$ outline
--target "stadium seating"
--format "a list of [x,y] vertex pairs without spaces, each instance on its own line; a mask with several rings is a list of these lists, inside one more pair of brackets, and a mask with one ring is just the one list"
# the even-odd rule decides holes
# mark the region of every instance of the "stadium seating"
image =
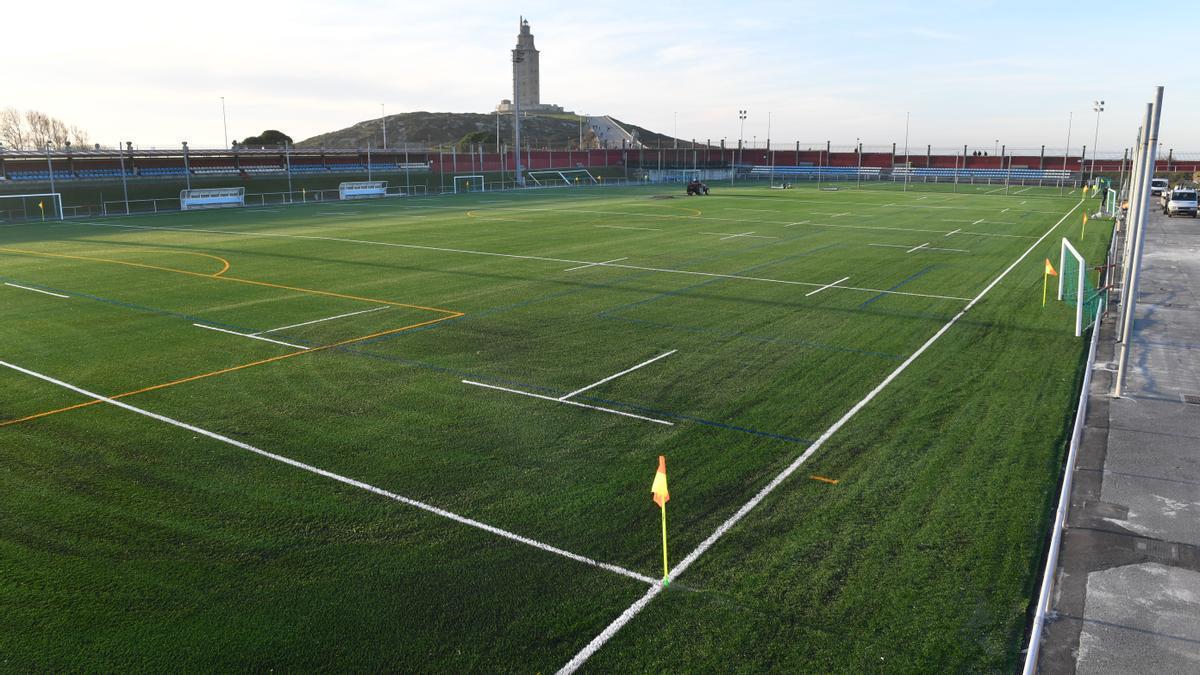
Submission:
[[878,167],[857,167],[853,166],[847,167],[815,166],[776,166],[754,165],[749,172],[752,177],[784,176],[815,177],[819,176],[838,177],[863,177],[875,179],[880,177],[882,169]]
[[[50,180],[51,175],[49,171],[12,171],[8,174],[10,179],[16,181],[46,181]],[[61,170],[54,170],[54,180],[70,180],[76,177],[73,173]]]
[[209,166],[193,167],[191,172],[197,175],[233,174],[238,172],[237,168],[231,165],[226,165],[224,166]]
[[[102,169],[81,169],[76,172],[79,178],[84,179],[93,179],[113,177],[122,177],[122,170],[117,168],[104,168]],[[132,173],[126,170],[125,175],[132,175]]]
[[340,164],[329,164],[327,168],[331,171],[352,171],[356,172],[365,170],[365,167],[361,164],[349,164],[344,163]]
[[1003,169],[960,169],[937,167],[895,167],[892,171],[893,177],[928,177],[951,178],[957,176],[961,178],[968,178],[1034,180],[1052,180],[1067,179],[1071,178],[1071,172],[1058,169],[1033,169],[1025,168]]
[[291,164],[291,172],[295,174],[298,173],[323,173],[327,171],[326,167],[320,165],[298,164]]
[[188,172],[182,167],[142,167],[137,170],[137,175],[145,177],[160,176],[186,175]]

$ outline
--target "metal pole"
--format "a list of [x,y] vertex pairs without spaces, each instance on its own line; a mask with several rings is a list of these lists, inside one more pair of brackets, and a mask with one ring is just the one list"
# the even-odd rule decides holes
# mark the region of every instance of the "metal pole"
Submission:
[[909,154],[909,131],[910,113],[906,111],[905,143],[905,165],[906,163],[905,179],[903,191],[907,191],[909,179],[909,175],[911,172],[911,168]]
[[[739,110],[740,129],[739,134],[738,159],[737,164],[741,165],[744,155],[744,123],[747,116],[747,110]],[[733,173],[736,174],[736,165]]]
[[861,185],[862,153],[862,144],[860,139],[856,139],[857,163],[857,173],[856,180],[858,189],[861,189]]
[[1137,230],[1144,212],[1137,209],[1142,202],[1142,195],[1149,187],[1143,179],[1145,175],[1144,169],[1147,152],[1146,144],[1152,113],[1152,103],[1146,103],[1143,126],[1139,130],[1137,149],[1131,181],[1130,206],[1127,213],[1124,243],[1122,257],[1122,283],[1121,288],[1122,298],[1117,333],[1117,342],[1122,342],[1128,293],[1132,268],[1133,253]]
[[386,119],[385,104],[381,103],[381,117],[382,137],[382,141],[383,149],[386,150],[387,148],[387,138]]
[[513,82],[514,94],[513,98],[514,140],[514,156],[515,160],[514,169],[516,186],[525,188],[525,181],[522,170],[521,161],[520,108],[520,91],[518,73],[518,65],[524,61],[524,51],[520,49],[514,49],[512,53],[513,71]]
[[1093,109],[1096,113],[1096,120],[1093,147],[1093,155],[1091,163],[1091,168],[1089,174],[1089,180],[1095,180],[1095,164],[1098,153],[1098,130],[1100,119],[1100,113],[1104,111],[1104,100],[1096,100]]
[[1062,173],[1059,179],[1060,197],[1063,193],[1063,179],[1066,177],[1067,161],[1069,154],[1070,141],[1073,121],[1073,112],[1069,112],[1069,118],[1067,140],[1066,149],[1064,152],[1062,168]]
[[290,166],[290,143],[286,140],[284,141],[285,151],[285,165],[288,181],[288,196],[287,194],[288,203],[292,203],[292,192],[293,188],[292,183],[292,174]]
[[677,110],[674,114],[673,146],[674,149],[678,149],[678,114]]
[[[1143,224],[1138,225],[1128,291],[1123,297],[1125,313],[1118,367],[1113,392],[1113,397],[1120,397],[1123,385],[1129,350],[1130,335],[1132,330],[1133,317],[1136,307],[1140,268],[1144,245],[1145,229]],[[1163,87],[1159,86],[1156,90],[1155,101],[1153,105],[1153,115],[1146,144],[1147,152],[1143,169],[1143,183],[1148,186],[1154,170],[1163,95]],[[1147,197],[1149,190],[1143,190],[1141,196],[1142,203],[1139,207],[1139,221],[1142,216],[1148,201]]]
[[45,148],[50,180],[50,189],[51,193],[55,192],[54,172],[50,154],[51,150],[51,146],[49,141],[47,141]]
[[127,181],[124,158],[125,152],[125,148],[121,143],[118,146],[120,160],[124,199],[126,216],[130,214],[129,203]]
[[224,148],[229,150],[229,145],[227,127],[227,122],[225,98],[224,96],[221,97],[222,111],[223,124],[224,134]]
[[[371,145],[369,139],[368,141],[366,151],[368,181],[371,181],[372,176],[371,157]],[[289,195],[291,188],[289,182]],[[290,177],[290,168],[289,170],[289,179]]]
[[185,175],[186,187],[189,191],[191,189],[190,182],[190,171],[189,154],[188,141],[182,142],[185,168]]

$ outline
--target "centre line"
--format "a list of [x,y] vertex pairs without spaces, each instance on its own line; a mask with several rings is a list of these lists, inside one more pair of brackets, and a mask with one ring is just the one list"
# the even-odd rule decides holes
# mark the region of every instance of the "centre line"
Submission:
[[833,287],[851,278],[848,276],[843,278],[812,291],[807,293],[805,297],[809,297],[829,288]]
[[622,257],[606,261],[585,264],[563,270],[564,272],[577,270],[597,266],[602,266],[611,263],[629,259],[626,257]]
[[43,294],[65,299],[69,299],[70,296],[60,294],[42,290],[16,284],[5,282],[4,285],[20,289]]
[[307,350],[311,348],[259,336],[255,334],[248,334],[212,326],[197,323],[193,323],[193,326],[214,331],[248,338],[261,341],[289,347],[301,350]]
[[559,398],[558,401],[564,401],[578,394],[591,389],[648,365],[654,362],[671,355],[677,352],[677,350],[670,350],[625,370],[615,374],[582,388],[576,390]]

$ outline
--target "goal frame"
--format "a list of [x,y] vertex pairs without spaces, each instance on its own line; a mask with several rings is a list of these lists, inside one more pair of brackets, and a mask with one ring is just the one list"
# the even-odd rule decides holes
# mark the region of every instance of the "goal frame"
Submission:
[[1064,237],[1060,248],[1060,252],[1057,299],[1061,301],[1064,297],[1064,289],[1066,282],[1066,261],[1069,254],[1076,261],[1077,265],[1075,301],[1076,308],[1075,317],[1075,336],[1078,337],[1082,335],[1083,328],[1086,285],[1086,271],[1084,258],[1072,244]]
[[[467,181],[467,188],[462,191],[466,193],[475,192],[486,192],[486,181],[484,175],[457,175],[453,176],[452,187],[454,195],[460,192],[458,185],[460,180]],[[479,190],[474,190],[470,188],[471,184],[474,180],[478,180]]]
[[245,187],[224,187],[222,188],[201,188],[185,189],[180,191],[180,210],[184,211],[200,209],[235,207],[245,207]]
[[[9,194],[0,195],[0,213],[6,212],[4,206],[4,200],[17,199],[32,199],[37,198],[44,201],[46,197],[51,200],[51,204],[56,208],[56,213],[51,213],[51,219],[61,221],[65,220],[65,213],[63,207],[61,193],[55,192],[47,192],[49,193]],[[41,220],[46,220],[43,207],[41,210]],[[0,222],[5,222],[1,218]],[[26,220],[30,220],[27,216]],[[26,214],[28,217],[28,210]]]

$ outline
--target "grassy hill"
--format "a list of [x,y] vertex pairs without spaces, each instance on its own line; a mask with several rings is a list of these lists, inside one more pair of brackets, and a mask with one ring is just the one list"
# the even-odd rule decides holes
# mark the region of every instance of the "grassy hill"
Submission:
[[[501,142],[512,143],[512,116],[503,114],[425,112],[421,111],[388,115],[386,119],[388,145],[394,148],[406,143],[414,147],[445,147],[478,143],[494,147],[498,123]],[[585,117],[567,113],[530,115],[522,119],[522,140],[536,147],[579,148],[582,136],[582,148],[596,147]],[[383,134],[379,118],[360,122],[346,128],[314,136],[297,143],[297,148],[316,147],[347,148],[383,145]],[[673,139],[638,126],[619,122],[653,148],[657,144],[669,146]]]

